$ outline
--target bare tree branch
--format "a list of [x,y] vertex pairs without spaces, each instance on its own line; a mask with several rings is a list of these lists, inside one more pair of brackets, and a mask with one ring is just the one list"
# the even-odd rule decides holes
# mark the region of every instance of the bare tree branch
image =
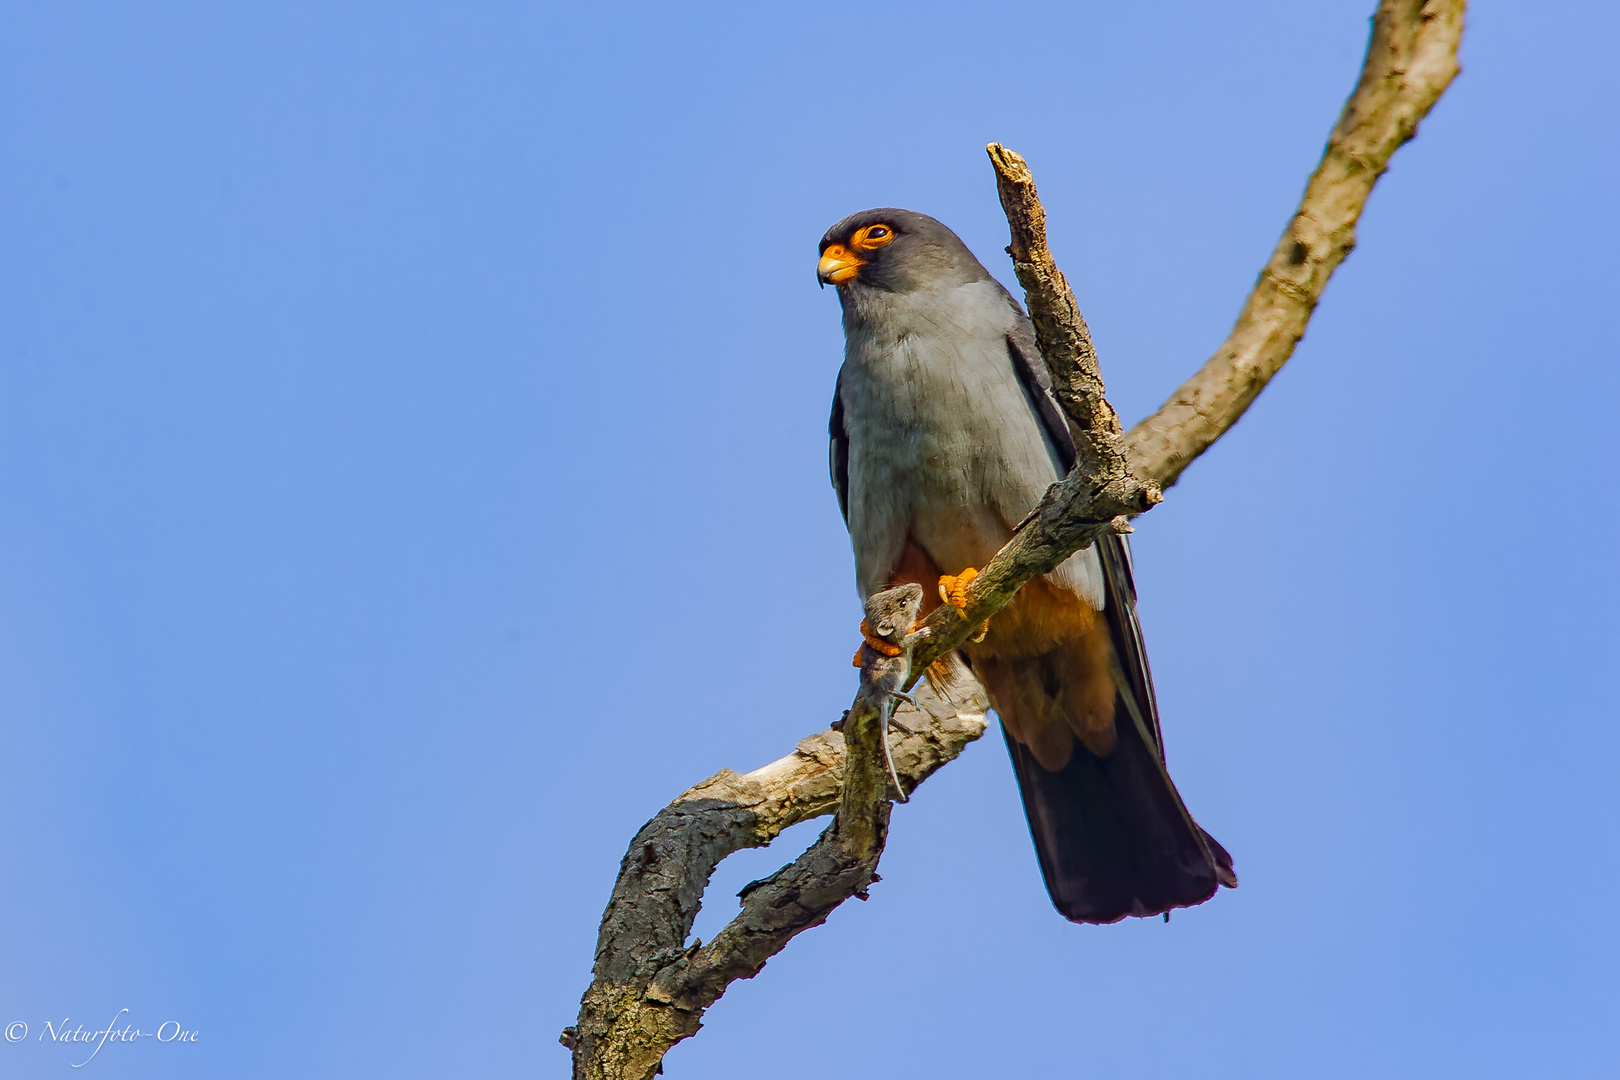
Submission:
[[1174,484],[1184,469],[1232,426],[1291,355],[1332,273],[1355,246],[1355,227],[1367,199],[1395,151],[1414,136],[1419,123],[1459,71],[1457,52],[1463,26],[1464,0],[1383,0],[1374,18],[1370,44],[1360,79],[1331,134],[1321,162],[1311,177],[1301,203],[1244,306],[1233,330],[1208,362],[1155,413],[1134,427],[1126,438],[1132,464],[1166,488]]
[[[796,934],[823,922],[831,910],[872,883],[887,827],[890,795],[874,716],[846,716],[842,733],[823,731],[803,739],[792,754],[745,775],[725,770],[682,794],[638,832],[625,857],[599,933],[594,982],[584,996],[578,1026],[565,1031],[563,1041],[573,1049],[575,1078],[624,1080],[654,1076],[667,1049],[698,1030],[702,1013],[734,979],[751,977]],[[901,706],[894,719],[905,736],[890,742],[896,771],[913,789],[985,731],[988,700],[965,666],[955,660],[916,691],[917,707]],[[797,861],[743,891],[743,910],[708,944],[686,944],[711,873],[724,857],[743,848],[764,846],[790,825],[836,810],[839,817]],[[847,762],[856,761],[853,777],[846,784]]]
[[[1293,219],[1221,348],[1164,406],[1125,435],[1106,397],[1097,358],[1078,306],[1046,243],[1044,213],[1024,159],[994,143],[988,148],[1013,238],[1009,248],[1057,395],[1077,439],[1077,462],[968,587],[965,612],[941,604],[926,621],[933,635],[914,657],[914,672],[935,665],[917,695],[921,710],[903,709],[896,718],[908,734],[892,746],[896,770],[914,787],[983,733],[988,702],[952,651],[1035,575],[1048,572],[1106,531],[1129,531],[1128,519],[1153,507],[1189,464],[1232,426],[1291,354],[1332,272],[1354,246],[1354,228],[1374,184],[1456,73],[1464,0],[1381,0],[1363,70]],[[626,855],[601,925],[592,984],[583,998],[578,1025],[563,1032],[578,1080],[643,1080],[656,1074],[669,1047],[698,1031],[702,1014],[737,978],[750,978],[797,933],[819,924],[850,895],[864,897],[882,852],[891,808],[875,716],[847,713],[842,740],[824,732],[803,739],[793,754],[744,776],[726,770],[686,792],[639,831]],[[787,826],[837,809],[837,819],[797,861],[742,892],[742,911],[709,945],[686,943],[712,871],[727,854],[767,844]]]
[[[1011,242],[1006,249],[1023,288],[1038,344],[1053,379],[1055,396],[1064,410],[1076,442],[1077,466],[1090,476],[1117,480],[1128,479],[1129,470],[1121,442],[1122,429],[1116,413],[1107,401],[1099,363],[1084,317],[1063,273],[1058,268],[1048,246],[1045,227],[1046,215],[1024,158],[994,142],[986,148],[996,175],[998,194],[1010,226]],[[1147,484],[1137,480],[1148,506],[1160,501]],[[1128,494],[1124,501],[1132,503],[1137,500]]]
[[988,148],[1013,237],[1009,249],[1061,404],[1077,434],[1077,467],[1051,489],[1010,540],[968,586],[965,612],[941,604],[926,621],[933,637],[918,653],[916,670],[962,644],[977,626],[1000,610],[1031,576],[1050,571],[1107,530],[1127,531],[1126,519],[1148,510],[1191,462],[1231,428],[1292,353],[1332,272],[1354,246],[1354,228],[1375,182],[1455,75],[1465,0],[1382,0],[1373,19],[1371,39],[1357,88],[1346,104],[1300,205],[1221,349],[1156,412],[1119,439],[1117,417],[1103,396],[1103,384],[1088,329],[1045,241],[1045,217],[1022,157],[994,143]]

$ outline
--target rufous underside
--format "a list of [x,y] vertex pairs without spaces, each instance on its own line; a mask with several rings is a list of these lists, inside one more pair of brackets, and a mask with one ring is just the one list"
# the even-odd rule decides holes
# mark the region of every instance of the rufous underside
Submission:
[[[1075,737],[1097,756],[1107,756],[1115,749],[1115,659],[1106,620],[1076,595],[1040,576],[1029,581],[1014,599],[990,620],[989,631],[982,641],[965,643],[962,647],[1012,739],[1028,747],[1042,767],[1054,772],[1063,768],[1072,755]],[[909,536],[888,582],[889,586],[915,582],[924,588],[923,616],[940,603],[936,586],[943,572],[926,551]]]

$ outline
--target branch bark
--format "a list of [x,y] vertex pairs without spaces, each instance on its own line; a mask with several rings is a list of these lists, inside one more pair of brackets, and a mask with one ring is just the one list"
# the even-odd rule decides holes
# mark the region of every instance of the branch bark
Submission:
[[1032,575],[1048,572],[1107,530],[1129,531],[1128,519],[1154,506],[1188,466],[1239,419],[1292,353],[1333,271],[1354,246],[1355,226],[1376,181],[1456,74],[1465,0],[1382,0],[1374,16],[1370,41],[1358,83],[1337,121],[1299,206],[1241,311],[1234,329],[1208,362],[1159,409],[1120,438],[1114,410],[1108,404],[1090,335],[1066,280],[1053,261],[1045,236],[1045,217],[1024,159],[994,143],[988,148],[1013,238],[1009,248],[1057,395],[1077,436],[1077,467],[1046,494],[1041,503],[968,588],[964,613],[942,604],[926,621],[933,635],[917,658],[918,669],[964,642],[973,629],[1000,610]]
[[[794,935],[819,924],[850,895],[864,898],[883,848],[891,803],[875,716],[846,715],[842,732],[823,731],[801,741],[793,753],[746,775],[724,770],[681,795],[639,830],[625,857],[600,929],[593,982],[584,997],[577,1026],[564,1031],[578,1080],[638,1080],[655,1075],[668,1048],[699,1030],[702,1013],[736,979],[753,977]],[[958,660],[916,691],[917,706],[902,705],[894,717],[906,735],[890,743],[896,772],[913,789],[984,733],[989,704],[977,682]],[[742,910],[711,942],[686,944],[711,873],[724,857],[743,848],[765,846],[788,826],[837,810],[837,817],[811,848],[786,868],[742,890]]]
[[1463,27],[1464,0],[1383,0],[1374,16],[1370,44],[1360,79],[1331,133],[1321,162],[1311,177],[1301,203],[1246,302],[1231,333],[1201,370],[1185,383],[1154,414],[1135,426],[1125,439],[1132,464],[1167,488],[1174,484],[1186,467],[1233,425],[1292,354],[1333,272],[1355,246],[1355,227],[1376,181],[1384,174],[1395,151],[1415,135],[1419,123],[1459,71],[1457,53]]
[[[995,143],[988,148],[1012,235],[1009,248],[1059,401],[1077,440],[1077,466],[1051,489],[969,587],[964,613],[942,604],[926,621],[934,633],[914,657],[914,672],[943,660],[898,719],[911,732],[892,746],[896,770],[914,788],[984,732],[988,701],[953,652],[978,625],[1001,609],[1031,577],[1049,571],[1107,531],[1130,531],[1129,519],[1153,507],[1188,466],[1234,424],[1291,355],[1333,271],[1354,246],[1354,227],[1377,179],[1455,75],[1465,0],[1381,0],[1358,85],[1343,110],[1300,204],[1222,347],[1156,412],[1125,434],[1106,396],[1096,353],[1077,303],[1046,242],[1044,212],[1024,159]],[[565,1030],[562,1041],[573,1050],[575,1080],[643,1080],[658,1073],[667,1049],[698,1031],[702,1014],[735,979],[753,977],[794,935],[819,924],[850,895],[864,898],[882,852],[891,808],[875,716],[850,713],[840,738],[825,732],[805,738],[792,754],[744,776],[726,769],[683,794],[639,830],[626,855],[601,925],[592,984],[583,997],[578,1025]],[[726,854],[767,844],[789,825],[837,810],[835,821],[797,861],[742,891],[742,911],[708,944],[686,944],[711,873]]]

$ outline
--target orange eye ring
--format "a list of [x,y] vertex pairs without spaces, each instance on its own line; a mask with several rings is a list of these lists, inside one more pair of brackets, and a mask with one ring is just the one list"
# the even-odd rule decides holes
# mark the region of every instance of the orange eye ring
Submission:
[[894,239],[896,234],[892,227],[880,223],[864,227],[857,231],[851,239],[851,246],[862,251],[871,251],[890,243]]

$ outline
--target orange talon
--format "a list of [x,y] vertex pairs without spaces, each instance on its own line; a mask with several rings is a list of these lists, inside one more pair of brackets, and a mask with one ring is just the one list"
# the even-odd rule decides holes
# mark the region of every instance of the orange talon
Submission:
[[942,575],[939,580],[938,588],[941,599],[956,609],[959,614],[963,613],[967,607],[966,591],[972,580],[978,576],[978,572],[975,568],[967,567],[958,575]]
[[[967,567],[958,575],[942,575],[939,580],[938,588],[941,599],[952,606],[959,614],[964,614],[967,604],[966,591],[972,580],[978,576],[978,572],[975,568]],[[988,632],[990,621],[986,620],[978,626],[970,640],[973,644],[982,642]]]

